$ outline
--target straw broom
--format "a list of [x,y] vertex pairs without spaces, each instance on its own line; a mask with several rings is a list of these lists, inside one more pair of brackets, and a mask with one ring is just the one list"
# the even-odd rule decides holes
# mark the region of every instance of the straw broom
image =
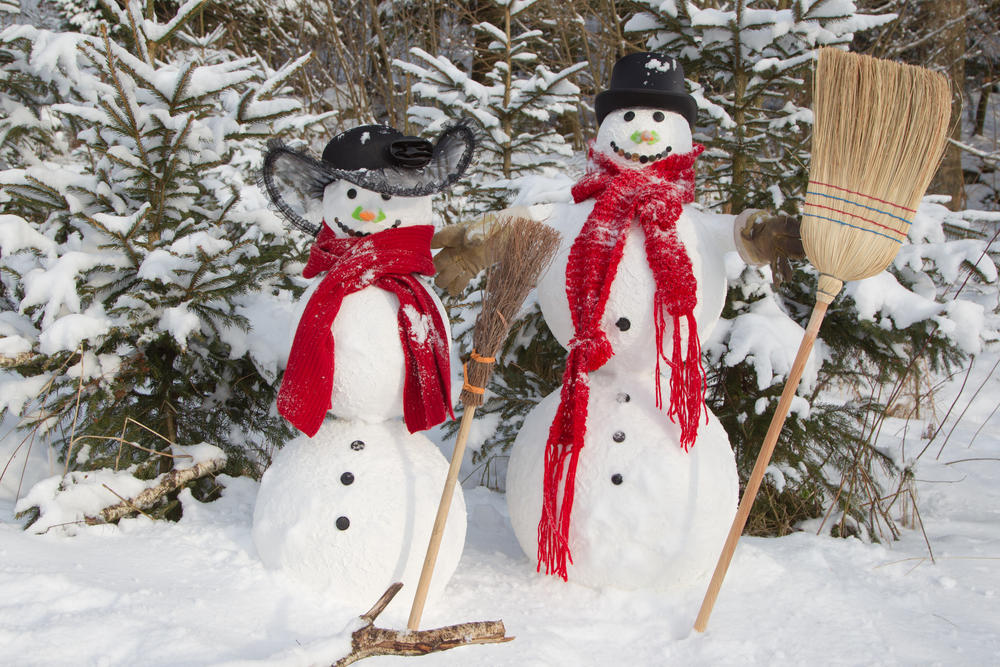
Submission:
[[514,218],[498,222],[497,239],[493,246],[489,263],[494,265],[488,274],[484,301],[473,331],[474,348],[469,363],[465,365],[465,381],[460,398],[465,408],[446,480],[408,622],[409,630],[416,631],[419,625],[469,433],[477,407],[483,404],[483,397],[491,375],[495,358],[508,334],[510,325],[541,273],[547,266],[559,245],[560,234],[542,223],[525,218]]
[[802,341],[693,628],[703,633],[774,449],[826,310],[846,281],[865,279],[883,271],[896,256],[917,206],[935,172],[944,149],[950,114],[951,99],[948,80],[942,75],[920,68],[827,48],[820,50],[815,76],[812,160],[800,231],[807,256],[819,273],[816,302]]

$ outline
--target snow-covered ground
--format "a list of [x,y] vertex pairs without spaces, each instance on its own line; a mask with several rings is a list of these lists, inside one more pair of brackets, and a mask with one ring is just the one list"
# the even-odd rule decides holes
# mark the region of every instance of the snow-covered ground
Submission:
[[[463,559],[443,598],[426,608],[422,627],[501,618],[515,641],[506,644],[471,646],[412,660],[438,665],[544,665],[895,664],[987,665],[1000,659],[1000,415],[993,413],[1000,396],[1000,373],[994,373],[970,405],[972,392],[991,372],[998,355],[980,355],[952,418],[969,406],[937,461],[937,442],[920,459],[916,469],[919,508],[936,562],[932,563],[921,531],[906,531],[898,542],[878,544],[799,533],[779,539],[745,538],[740,545],[706,634],[690,630],[703,591],[700,586],[677,594],[596,590],[538,575],[514,539],[502,496],[482,488],[465,489],[470,527]],[[249,534],[256,484],[246,479],[224,479],[227,489],[222,499],[209,505],[184,497],[184,517],[178,524],[130,518],[118,526],[82,527],[73,535],[24,533],[12,518],[12,498],[0,495],[0,665],[324,665],[347,653],[349,633],[363,609],[347,608],[262,567]],[[390,606],[376,624],[385,627],[405,628],[407,609]],[[916,438],[921,425],[909,424],[905,455],[911,459],[926,442]],[[903,422],[888,423],[884,444],[900,446]],[[959,389],[962,373],[937,398],[946,407]],[[366,664],[403,664],[404,657],[371,658]]]

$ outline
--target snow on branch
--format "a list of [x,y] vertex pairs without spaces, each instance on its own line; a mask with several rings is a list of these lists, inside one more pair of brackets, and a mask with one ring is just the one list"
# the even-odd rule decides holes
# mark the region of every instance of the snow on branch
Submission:
[[149,40],[155,43],[160,44],[170,39],[176,31],[184,25],[196,11],[198,11],[208,0],[189,0],[177,10],[176,15],[168,22],[164,24],[148,19],[142,22],[142,31]]
[[40,534],[58,526],[81,524],[94,525],[116,522],[124,518],[143,513],[159,504],[163,498],[193,481],[222,471],[226,463],[226,455],[221,449],[205,443],[186,447],[172,445],[173,454],[160,453],[175,458],[175,468],[151,480],[140,480],[133,476],[131,470],[114,471],[109,469],[71,472],[64,476],[55,476],[36,484],[15,508],[19,518],[28,518],[29,522],[25,528]]
[[971,145],[949,138],[948,141],[953,145],[964,151],[995,165],[1000,165],[1000,151],[992,152],[992,153],[981,150]]

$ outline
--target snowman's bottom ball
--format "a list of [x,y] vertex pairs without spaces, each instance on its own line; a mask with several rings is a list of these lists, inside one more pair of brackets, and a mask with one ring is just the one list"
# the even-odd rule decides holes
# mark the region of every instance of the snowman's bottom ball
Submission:
[[[656,409],[653,394],[640,388],[647,376],[632,382],[615,379],[604,382],[592,381],[585,442],[578,461],[569,538],[572,562],[568,567],[568,580],[595,587],[610,586],[627,589],[650,588],[667,589],[704,581],[715,566],[738,503],[738,480],[733,453],[724,429],[712,413],[707,424],[701,423],[695,445],[686,453],[679,446],[679,429],[663,411]],[[559,401],[559,391],[548,396],[528,415],[514,443],[507,475],[507,499],[511,521],[520,546],[533,562],[537,557],[537,533],[542,501],[545,444]]]
[[[323,590],[348,605],[367,609],[393,582],[402,581],[405,585],[391,605],[393,609],[411,605],[449,465],[435,445],[422,434],[409,434],[401,421],[373,424],[328,419],[314,438],[299,437],[280,450],[262,479],[254,513],[253,536],[260,558],[269,567],[281,570],[312,588]],[[463,549],[466,527],[466,509],[460,488],[454,495],[430,589],[430,597],[439,594],[457,567]]]

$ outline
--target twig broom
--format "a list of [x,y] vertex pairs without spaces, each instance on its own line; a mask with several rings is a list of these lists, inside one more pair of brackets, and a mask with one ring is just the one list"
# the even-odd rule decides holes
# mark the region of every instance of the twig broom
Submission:
[[465,365],[466,377],[460,399],[465,407],[446,480],[408,622],[409,631],[418,629],[470,430],[477,407],[483,404],[483,396],[493,369],[495,358],[508,334],[510,325],[541,273],[547,266],[559,245],[559,234],[545,224],[524,218],[502,221],[490,260],[495,265],[489,270],[484,301],[473,331],[474,348],[469,363]]
[[950,114],[951,101],[948,81],[943,75],[921,68],[825,48],[820,51],[815,74],[813,147],[809,182],[802,218],[801,235],[807,256],[819,273],[816,302],[802,341],[693,628],[703,633],[768,465],[826,311],[846,281],[865,279],[883,271],[896,255],[906,235],[914,212],[936,169],[944,149]]

